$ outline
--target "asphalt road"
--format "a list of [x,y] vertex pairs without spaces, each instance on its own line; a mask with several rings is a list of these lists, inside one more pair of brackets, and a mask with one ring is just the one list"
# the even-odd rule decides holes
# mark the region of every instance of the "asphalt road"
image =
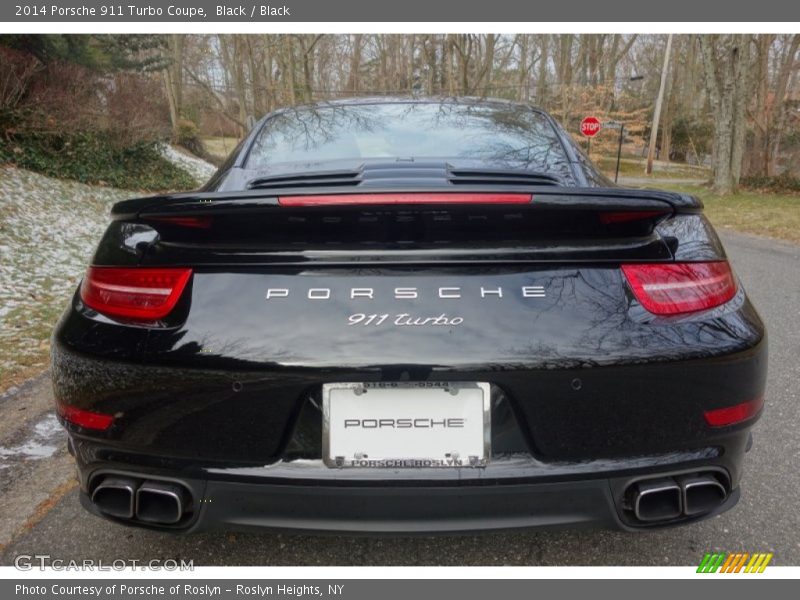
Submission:
[[0,400],[0,564],[10,565],[18,554],[45,554],[65,560],[166,559],[193,560],[195,565],[695,565],[707,551],[775,552],[773,564],[800,566],[800,384],[800,246],[721,232],[734,266],[769,327],[770,367],[765,415],[755,428],[755,444],[747,459],[742,498],[735,510],[697,525],[639,534],[597,530],[537,531],[468,536],[393,538],[257,534],[213,534],[174,536],[122,527],[86,514],[79,506],[69,457],[63,452],[63,434],[51,427],[49,383],[44,376]]

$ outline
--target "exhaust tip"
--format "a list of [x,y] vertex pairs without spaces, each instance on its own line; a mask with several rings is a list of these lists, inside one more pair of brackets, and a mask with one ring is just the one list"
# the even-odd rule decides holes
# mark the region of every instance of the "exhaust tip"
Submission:
[[693,516],[712,511],[724,502],[728,495],[726,487],[715,477],[709,474],[701,474],[681,478],[680,482],[683,492],[684,513],[688,516]]
[[100,511],[108,515],[129,520],[134,516],[135,502],[135,494],[139,483],[135,480],[121,477],[112,476],[104,478],[92,493],[91,500]]
[[681,488],[675,480],[668,478],[641,481],[633,485],[633,495],[632,502],[635,516],[639,520],[645,522],[667,521],[680,517],[683,513]]
[[145,481],[136,492],[136,516],[140,521],[163,524],[174,524],[179,522],[185,514],[188,494],[183,486],[166,482],[154,481]]

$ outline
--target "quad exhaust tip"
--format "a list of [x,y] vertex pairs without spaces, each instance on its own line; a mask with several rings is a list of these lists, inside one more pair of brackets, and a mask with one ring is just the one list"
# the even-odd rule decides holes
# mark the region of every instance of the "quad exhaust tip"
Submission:
[[91,498],[93,503],[104,513],[118,518],[129,519],[134,516],[135,508],[135,495],[138,485],[138,481],[128,478],[111,476],[103,479],[93,492]]
[[681,516],[683,504],[681,488],[674,479],[666,478],[641,481],[635,485],[636,489],[634,493],[634,514],[638,520],[647,522],[671,520]]
[[728,498],[728,491],[718,475],[709,473],[698,473],[684,476],[646,479],[635,482],[629,487],[629,496],[632,509],[637,520],[644,523],[666,522],[683,517],[693,517],[710,512],[722,504]]
[[189,514],[191,505],[191,495],[187,487],[181,483],[158,480],[141,480],[127,476],[108,475],[103,478],[92,493],[91,500],[98,510],[107,515],[126,520],[137,520],[145,523],[165,525],[174,525],[179,523]]
[[705,513],[711,511],[723,502],[727,496],[727,491],[724,485],[716,478],[710,475],[698,475],[681,478],[679,481],[683,492],[684,515],[693,516]]
[[183,516],[186,503],[186,489],[182,486],[166,482],[154,481],[146,481],[136,490],[136,516],[139,520],[152,523],[171,524],[178,523]]

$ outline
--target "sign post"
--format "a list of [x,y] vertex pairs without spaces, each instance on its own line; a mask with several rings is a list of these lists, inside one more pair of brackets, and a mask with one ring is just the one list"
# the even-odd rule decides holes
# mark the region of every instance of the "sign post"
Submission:
[[580,131],[587,139],[587,156],[590,152],[590,144],[591,138],[597,135],[602,128],[600,120],[593,116],[587,116],[582,121],[580,125]]
[[612,121],[602,123],[602,128],[615,129],[619,129],[618,143],[618,147],[614,182],[617,183],[619,173],[621,158],[621,151],[624,138],[624,123]]

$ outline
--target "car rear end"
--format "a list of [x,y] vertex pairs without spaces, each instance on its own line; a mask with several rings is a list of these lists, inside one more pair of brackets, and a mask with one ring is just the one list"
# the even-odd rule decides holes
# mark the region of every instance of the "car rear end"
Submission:
[[365,161],[358,169],[313,171],[289,177],[265,176],[243,191],[207,192],[120,202],[83,282],[53,336],[53,375],[59,411],[79,467],[82,501],[89,510],[120,522],[175,531],[221,528],[272,528],[311,531],[419,533],[588,524],[635,530],[691,522],[729,509],[737,502],[744,458],[763,401],[767,353],[764,329],[695,198],[679,194],[565,185],[556,178],[500,168],[455,168],[445,161]]

